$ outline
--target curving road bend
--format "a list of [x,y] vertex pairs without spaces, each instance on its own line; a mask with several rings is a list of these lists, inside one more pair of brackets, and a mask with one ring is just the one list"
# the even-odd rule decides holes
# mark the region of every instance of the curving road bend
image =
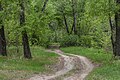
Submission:
[[66,74],[70,72],[69,71],[73,70],[75,66],[75,61],[76,61],[80,64],[82,65],[78,66],[82,69],[78,72],[80,73],[75,73],[74,75],[67,77],[62,78],[62,80],[84,80],[87,75],[93,70],[94,66],[86,57],[76,55],[72,54],[65,55],[64,52],[60,51],[62,50],[57,50],[51,51],[53,50],[46,50],[49,52],[53,52],[61,56],[64,60],[64,65],[62,69],[56,72],[54,73],[56,74],[44,75],[37,75],[33,77],[32,77],[29,79],[27,80],[58,80],[55,78],[60,77],[61,77],[61,76]]

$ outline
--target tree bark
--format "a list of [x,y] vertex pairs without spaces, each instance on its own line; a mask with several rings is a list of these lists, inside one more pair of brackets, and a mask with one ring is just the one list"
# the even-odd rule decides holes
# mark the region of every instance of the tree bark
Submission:
[[[120,8],[117,13],[116,11],[115,17],[116,27],[116,42],[115,46],[116,50],[115,48],[116,51],[115,56],[120,56]],[[116,4],[119,5],[120,5],[120,0],[116,0]]]
[[114,56],[116,56],[116,52],[115,43],[116,42],[115,37],[116,28],[112,23],[112,21],[109,13],[109,22],[111,29],[111,39],[113,51]]
[[[7,56],[6,46],[6,42],[4,29],[3,21],[4,20],[0,19],[0,54],[4,56]],[[2,11],[3,10],[1,1],[0,3],[0,11]]]
[[63,12],[63,16],[66,29],[66,30],[69,35],[69,30],[66,17],[64,13]]
[[76,8],[77,2],[76,0],[72,0],[72,5],[73,17],[73,24],[71,30],[71,35],[73,30],[75,35],[77,34],[77,28],[76,30],[77,24],[77,11],[76,10],[77,6]]
[[[24,29],[22,32],[22,40],[24,52],[24,57],[29,59],[32,58],[31,51],[30,50],[28,38],[26,30]],[[21,11],[20,9],[20,25],[21,27],[25,25],[25,12],[24,1],[22,0],[20,2]]]
[[32,58],[29,45],[28,38],[26,30],[25,29],[22,33],[22,38],[24,51],[24,57],[29,59]]
[[[116,36],[115,38],[116,34],[116,27],[113,23],[112,25],[111,13],[109,12],[108,16],[109,14],[109,22],[111,30],[111,39],[113,52],[114,56],[116,56],[116,50],[115,46],[116,38],[115,40]],[[110,5],[111,1],[112,0],[109,0],[109,11],[111,8],[111,3]]]
[[6,45],[6,41],[4,31],[4,26],[1,26],[0,33],[0,54],[4,56],[7,56]]

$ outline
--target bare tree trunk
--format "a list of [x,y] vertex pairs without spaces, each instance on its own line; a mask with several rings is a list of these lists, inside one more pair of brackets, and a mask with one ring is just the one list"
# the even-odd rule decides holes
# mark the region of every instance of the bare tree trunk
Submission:
[[4,26],[0,26],[2,27],[0,30],[0,54],[4,56],[7,56],[6,45],[6,41],[4,31]]
[[115,49],[116,47],[115,51],[116,50],[115,56],[120,56],[120,23],[119,25],[120,21],[120,14],[117,13],[116,16],[115,21],[116,19],[116,40]]
[[28,59],[32,58],[29,45],[28,38],[26,30],[22,32],[22,38],[24,50],[24,57],[26,58],[30,58]]
[[[116,27],[116,42],[115,46],[116,50],[115,48],[116,52],[115,56],[120,56],[120,8],[117,13],[116,11],[115,17]],[[119,5],[120,5],[120,0],[116,0],[116,4]]]
[[73,23],[71,31],[71,35],[73,30],[75,35],[76,33],[77,35],[77,28],[76,30],[77,24],[77,10],[76,12],[77,4],[77,0],[72,0],[72,5],[73,17]]
[[[24,53],[24,57],[29,59],[32,58],[30,49],[29,45],[28,38],[26,30],[23,30],[22,33],[22,37],[23,45]],[[25,12],[24,1],[22,1],[24,0],[20,1],[20,5],[21,9],[20,14],[20,26],[24,26],[25,24]]]
[[66,17],[64,13],[63,12],[63,16],[66,29],[66,30],[69,35],[69,30]]
[[115,35],[116,29],[116,28],[112,23],[112,21],[110,15],[109,16],[109,22],[111,29],[111,39],[113,51],[114,56],[116,56],[116,52],[115,48],[116,50],[115,45],[115,41],[116,43],[115,37],[116,33]]
[[[7,56],[6,45],[6,41],[5,36],[4,27],[2,21],[2,19],[0,19],[0,54],[4,56]],[[2,11],[3,10],[1,1],[0,3],[0,11]]]

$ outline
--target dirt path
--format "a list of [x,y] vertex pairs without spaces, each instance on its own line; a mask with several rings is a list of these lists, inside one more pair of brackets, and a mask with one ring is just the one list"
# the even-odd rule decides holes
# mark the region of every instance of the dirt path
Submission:
[[33,77],[27,80],[58,80],[58,79],[55,78],[60,77],[63,75],[67,74],[68,73],[75,68],[76,61],[78,65],[79,64],[81,65],[79,67],[82,69],[78,71],[80,72],[79,73],[75,73],[74,75],[67,77],[65,77],[59,80],[83,80],[85,79],[85,78],[89,73],[90,72],[91,72],[94,67],[90,61],[86,58],[82,56],[75,55],[71,54],[67,54],[71,56],[64,55],[62,51],[60,50],[53,50],[55,51],[48,50],[49,52],[53,52],[61,56],[64,60],[64,64],[62,69],[58,71],[54,74],[50,75],[38,75]]

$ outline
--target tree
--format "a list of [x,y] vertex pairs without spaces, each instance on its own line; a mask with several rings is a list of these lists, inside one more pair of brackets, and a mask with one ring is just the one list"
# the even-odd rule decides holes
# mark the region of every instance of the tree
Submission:
[[111,40],[113,52],[114,56],[116,56],[116,50],[115,45],[116,39],[115,41],[116,36],[115,38],[116,34],[116,25],[113,24],[111,14],[110,9],[111,11],[111,0],[109,0],[109,11],[108,15],[109,19],[108,18],[111,30]]
[[[1,17],[0,20],[0,54],[4,56],[7,56],[6,46],[6,42],[4,29],[3,21],[2,18],[4,17]],[[4,11],[3,10],[2,4],[0,0],[0,12]]]
[[[29,59],[32,58],[30,49],[29,44],[27,32],[25,29],[22,31],[22,39],[24,52],[24,57]],[[25,12],[24,1],[22,0],[20,2],[20,25],[21,27],[25,26]]]
[[72,7],[73,19],[73,23],[71,31],[71,34],[73,30],[75,35],[76,33],[77,35],[77,28],[76,30],[77,26],[77,9],[76,11],[77,5],[77,0],[72,0]]
[[[104,45],[110,44],[110,38],[109,40],[110,34],[110,28],[108,22],[108,8],[109,8],[108,4],[108,0],[91,0],[93,1],[87,0],[28,0],[24,1],[19,0],[18,1],[12,0],[10,0],[6,1],[2,0],[4,2],[2,3],[5,11],[4,17],[5,17],[2,23],[2,25],[4,24],[6,30],[5,30],[7,34],[6,35],[7,44],[8,43],[11,45],[15,45],[15,43],[17,48],[21,43],[20,44],[21,40],[22,40],[24,48],[24,55],[25,57],[26,53],[30,53],[31,54],[29,46],[28,35],[29,34],[30,41],[32,45],[39,45],[44,46],[52,42],[57,42],[62,43],[64,39],[65,41],[65,36],[69,36],[68,37],[69,42],[71,42],[69,38],[72,34],[74,40],[76,36],[76,44],[83,46],[96,47],[102,47],[106,48],[102,45],[106,44]],[[109,21],[111,25],[111,17],[113,20],[113,13],[110,13]],[[20,26],[17,19],[19,19],[18,16],[19,8],[20,10]],[[22,39],[19,39],[21,34],[20,34],[22,30]],[[113,30],[113,26],[111,26],[111,30]],[[114,0],[111,0],[111,3],[113,3]],[[20,1],[20,5],[19,6],[19,2],[17,2]],[[111,8],[112,5],[109,7]],[[47,8],[45,7],[48,6]],[[78,37],[79,35],[79,39]],[[106,39],[106,43],[105,41]]]
[[116,41],[115,38],[116,26],[112,24],[112,20],[110,14],[109,17],[109,22],[111,29],[111,39],[113,51],[113,53],[116,57],[116,50],[115,45]]
[[63,16],[66,29],[66,30],[69,35],[69,29],[66,16],[64,12],[63,15]]
[[[120,7],[119,10],[115,13],[115,17],[116,29],[116,36],[115,49],[115,53],[116,51],[115,56],[120,56]],[[117,7],[118,6],[120,6],[120,0],[116,0]]]

